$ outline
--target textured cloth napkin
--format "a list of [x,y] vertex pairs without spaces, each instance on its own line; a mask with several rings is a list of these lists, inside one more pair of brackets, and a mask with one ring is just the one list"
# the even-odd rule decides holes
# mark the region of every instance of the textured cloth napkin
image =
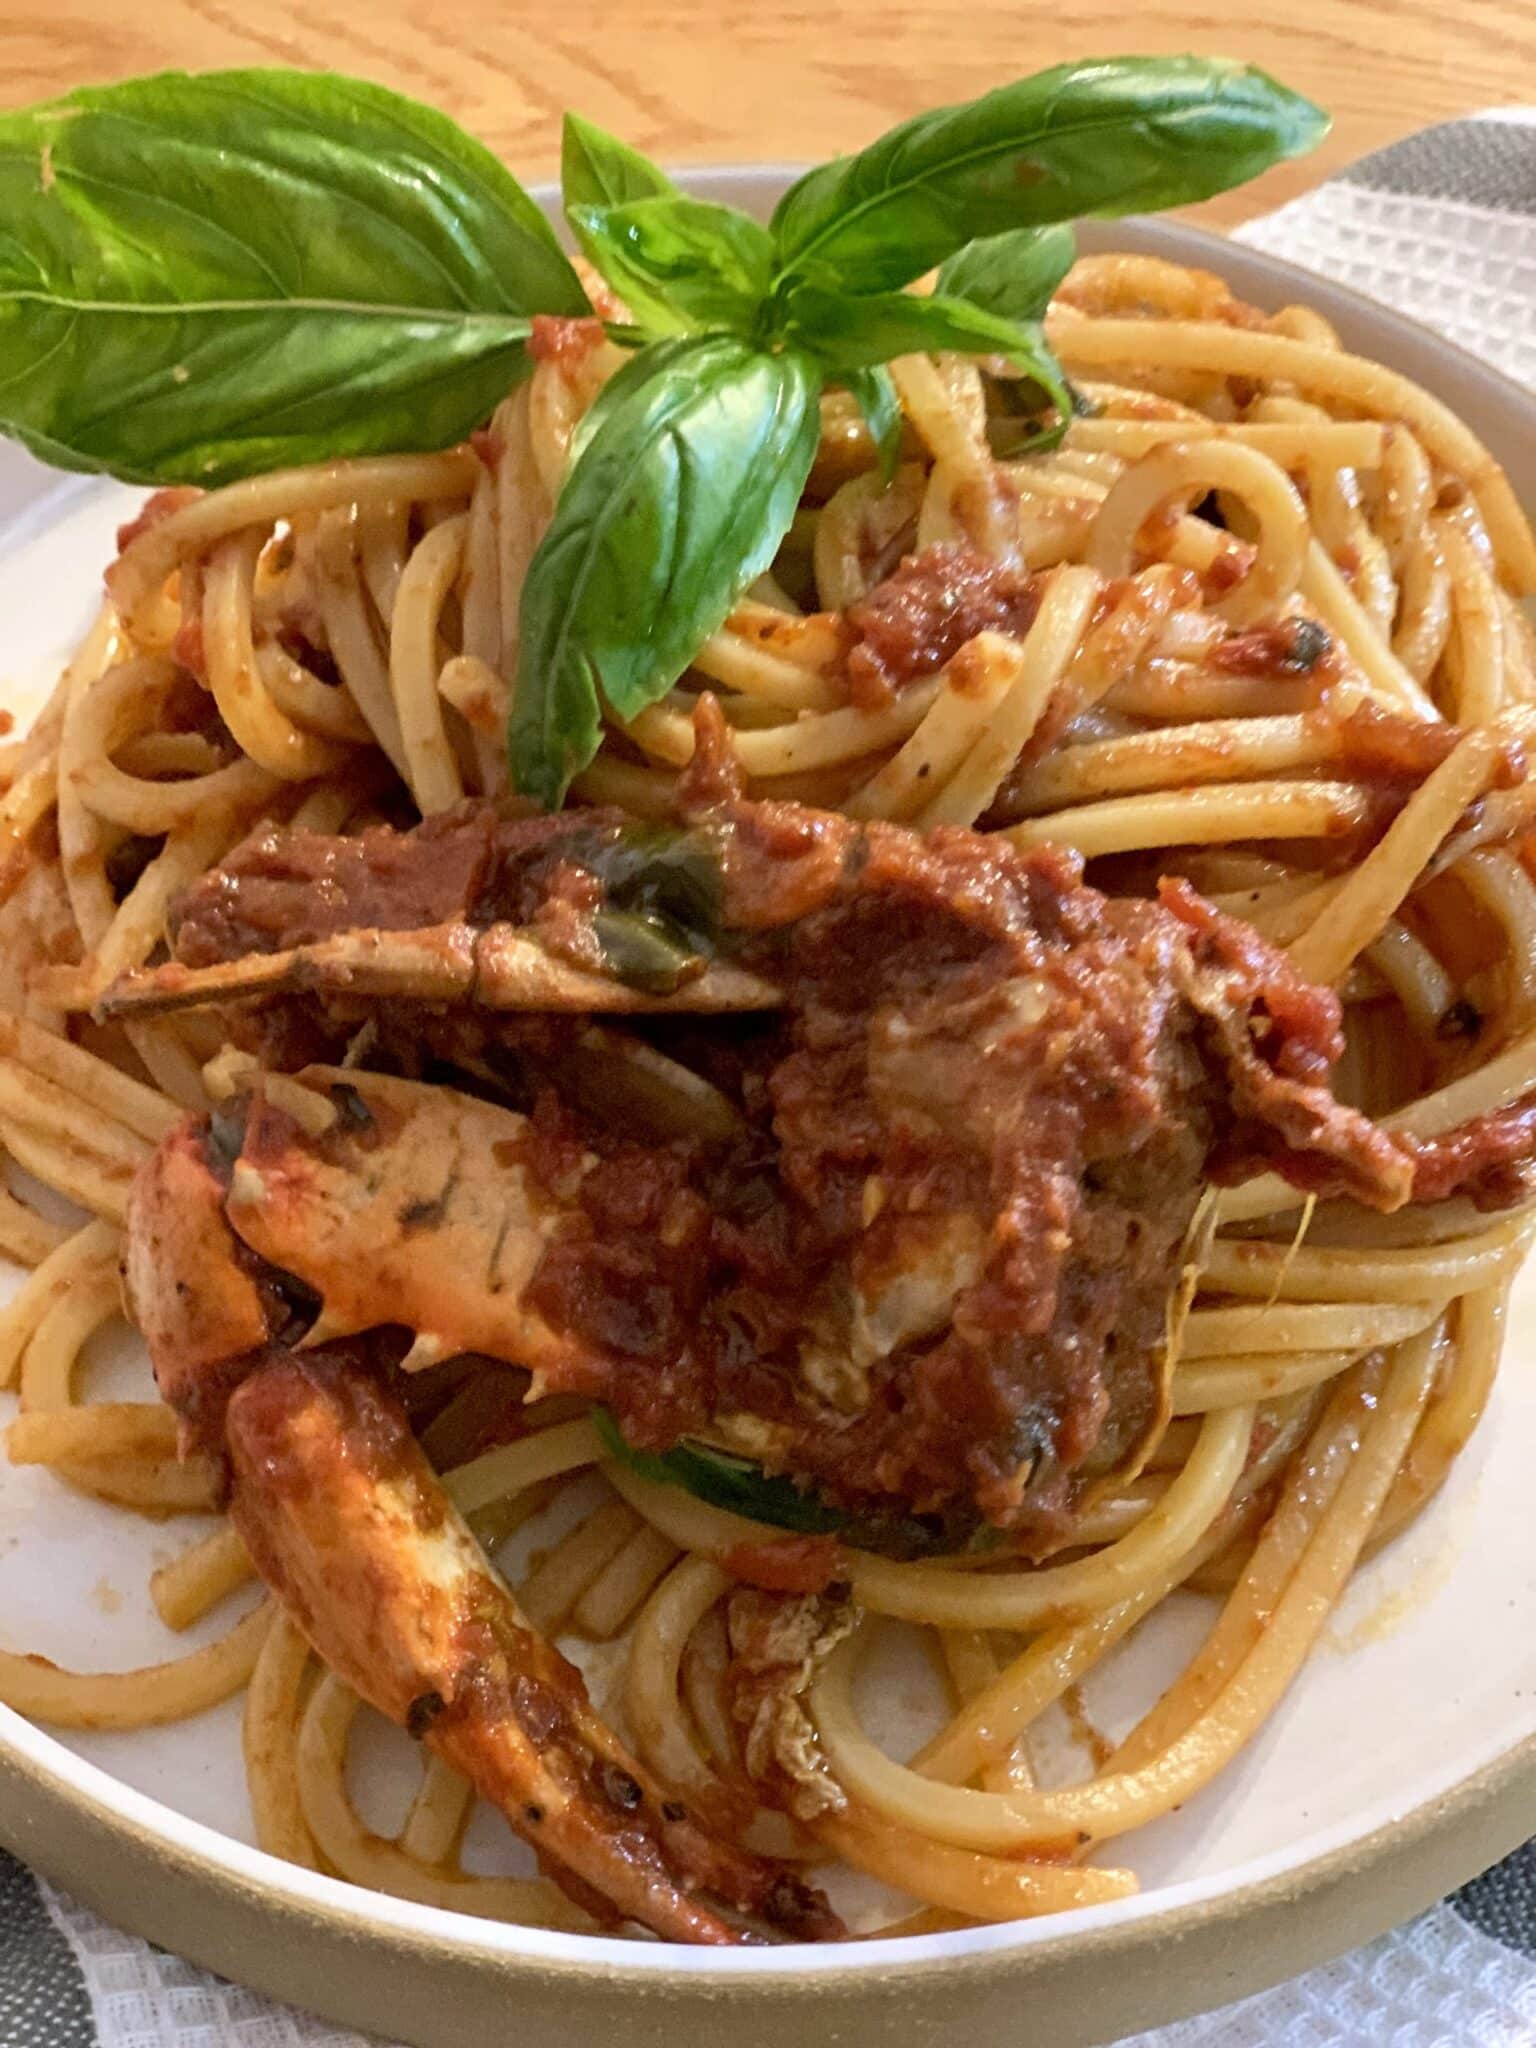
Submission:
[[[1367,158],[1334,181],[1239,231],[1239,239],[1344,282],[1433,327],[1536,388],[1536,107],[1439,125]],[[1531,2048],[1536,2042],[1536,1842],[1398,1932],[1262,1995],[1126,2042],[1121,2048],[1457,2048]],[[230,1986],[103,1923],[0,1852],[0,2048],[369,2048],[358,2035]]]

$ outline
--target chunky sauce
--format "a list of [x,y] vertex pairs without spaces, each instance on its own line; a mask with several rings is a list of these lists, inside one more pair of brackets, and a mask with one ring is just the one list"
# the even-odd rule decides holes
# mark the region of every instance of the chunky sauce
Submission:
[[1021,638],[1032,623],[1039,604],[1040,579],[1031,572],[1002,563],[961,543],[944,542],[904,559],[895,572],[850,608],[847,616],[854,638],[846,661],[851,700],[862,708],[877,709],[907,682],[937,672],[977,633],[992,628]]
[[[676,1045],[695,1065],[701,1036],[741,1115],[734,1138],[638,1142],[561,1096],[558,1023],[405,1010],[413,1053],[509,1074],[507,1096],[533,1113],[518,1161],[559,1216],[525,1293],[528,1306],[569,1341],[547,1384],[606,1401],[634,1445],[661,1451],[688,1435],[726,1444],[861,1516],[924,1516],[956,1536],[983,1517],[1042,1549],[1064,1538],[1086,1490],[1131,1467],[1163,1419],[1165,1304],[1200,1186],[1275,1164],[1297,1183],[1391,1207],[1423,1185],[1508,1180],[1531,1140],[1509,1122],[1423,1159],[1330,1096],[1326,1081],[1340,1047],[1338,1006],[1255,933],[1173,882],[1160,903],[1106,898],[1083,884],[1077,856],[951,828],[929,835],[736,796],[706,718],[681,829],[640,839],[613,813],[508,822],[473,804],[407,834],[256,839],[189,894],[178,915],[181,957],[292,943],[296,933],[452,919],[535,921],[555,903],[579,927],[616,899],[715,924],[715,939],[784,992],[776,1019],[687,1025]],[[411,1228],[430,1261],[432,1219]]]

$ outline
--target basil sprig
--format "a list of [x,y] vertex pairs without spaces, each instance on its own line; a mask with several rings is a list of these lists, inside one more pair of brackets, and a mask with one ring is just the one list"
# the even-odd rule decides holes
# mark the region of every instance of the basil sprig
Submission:
[[236,71],[197,77],[172,73],[74,94],[38,109],[0,115],[0,428],[60,467],[107,470],[132,481],[214,484],[291,463],[384,450],[440,449],[476,427],[526,368],[524,346],[533,312],[584,313],[587,298],[540,211],[493,155],[441,114],[365,82],[297,71]]
[[[903,353],[952,351],[1001,359],[1035,393],[1046,421],[1022,446],[1058,437],[1073,415],[1072,393],[1044,337],[1042,317],[1074,254],[1068,217],[1199,199],[1317,141],[1327,124],[1317,109],[1248,67],[1192,58],[1067,64],[959,107],[909,121],[867,150],[809,173],[783,197],[766,232],[738,210],[685,198],[632,152],[586,123],[569,123],[564,155],[567,216],[589,259],[632,309],[642,336],[727,332],[750,350],[735,366],[715,357],[711,374],[749,379],[761,394],[764,358],[801,367],[808,410],[824,381],[847,385],[868,421],[884,476],[894,469],[902,437],[900,409],[886,363]],[[636,503],[610,515],[614,537],[592,562],[579,615],[568,601],[573,569],[611,483],[585,474],[601,446],[617,480],[635,406],[601,425],[576,464],[530,573],[509,759],[520,791],[552,804],[598,747],[604,703],[622,718],[663,693],[752,577],[771,562],[795,510],[801,455],[754,475],[741,413],[734,447],[712,426],[705,463],[730,474],[724,488],[689,499],[685,519],[701,570],[619,571],[638,535],[685,521],[679,470],[640,456],[629,476]],[[936,263],[943,265],[933,295],[898,290]],[[657,352],[655,377],[673,381],[690,358]],[[691,427],[728,413],[718,384]]]
[[907,284],[974,238],[1088,215],[1107,217],[1189,203],[1246,181],[1274,163],[1314,147],[1329,126],[1322,111],[1253,68],[1229,60],[1189,57],[1092,59],[1059,65],[997,89],[973,102],[924,114],[897,126],[865,150],[809,171],[780,199],[770,223],[787,272],[821,271],[854,292],[885,290]]
[[[553,806],[598,747],[605,708],[629,718],[663,694],[783,540],[816,450],[821,389],[842,383],[863,410],[887,474],[899,453],[902,420],[886,362],[912,351],[955,351],[1005,361],[1027,446],[1065,431],[1073,400],[1039,323],[1072,254],[1068,220],[1203,199],[1315,144],[1328,125],[1318,109],[1250,67],[1192,56],[1069,63],[903,124],[865,150],[810,171],[784,195],[766,228],[738,210],[689,197],[640,153],[571,115],[561,153],[565,211],[576,240],[631,316],[608,334],[636,352],[593,407],[523,595],[520,668],[508,741],[514,786]],[[481,423],[526,369],[533,315],[589,315],[588,298],[537,206],[491,155],[443,116],[375,86],[324,74],[251,70],[144,78],[0,116],[0,428],[58,464],[149,482],[219,483],[292,462],[451,445]],[[900,289],[942,265],[934,295]]]

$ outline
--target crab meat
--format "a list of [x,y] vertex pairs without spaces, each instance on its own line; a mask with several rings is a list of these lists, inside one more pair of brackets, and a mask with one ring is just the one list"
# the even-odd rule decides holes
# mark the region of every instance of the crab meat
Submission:
[[743,1761],[752,1783],[772,1791],[780,1805],[803,1822],[846,1809],[847,1799],[824,1754],[806,1701],[813,1682],[835,1649],[858,1626],[860,1611],[847,1596],[782,1595],[744,1586],[730,1594],[728,1605],[730,1660],[726,1673],[731,1716],[742,1731]]

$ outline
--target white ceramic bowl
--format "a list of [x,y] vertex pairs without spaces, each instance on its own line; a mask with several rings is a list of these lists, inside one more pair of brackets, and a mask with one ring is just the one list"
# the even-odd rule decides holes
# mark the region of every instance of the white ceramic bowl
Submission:
[[[1275,1721],[1237,1766],[1186,1809],[1124,1845],[1146,1888],[1132,1901],[1054,1919],[831,1949],[697,1951],[504,1927],[377,1897],[270,1859],[248,1843],[233,1706],[186,1727],[134,1736],[55,1738],[0,1708],[0,1839],[116,1922],[268,1993],[424,2048],[473,2048],[515,2037],[524,2048],[550,2048],[620,2032],[633,2048],[719,2041],[727,2026],[735,2048],[851,2042],[960,2043],[1006,2026],[1071,2048],[1234,1998],[1362,1941],[1429,1902],[1536,1831],[1536,1549],[1530,1538],[1529,1474],[1536,1461],[1536,1279],[1516,1292],[1505,1369],[1490,1413],[1441,1498],[1406,1537],[1365,1570]],[[100,1667],[165,1654],[138,1593],[146,1566],[180,1539],[123,1540],[120,1519],[0,1465],[0,1641]],[[126,493],[85,479],[57,480],[10,449],[0,463],[0,612],[8,624],[0,699],[25,716],[88,615]],[[1160,221],[1086,229],[1087,246],[1139,248],[1222,271],[1241,294],[1265,306],[1303,298],[1333,319],[1345,341],[1414,376],[1455,407],[1501,456],[1528,502],[1536,502],[1536,400],[1451,345],[1338,287],[1191,229]],[[1202,1611],[1191,1602],[1167,1615],[1092,1704],[1109,1724],[1130,1713],[1130,1687],[1198,1641]],[[689,173],[689,188],[766,212],[788,174],[766,168]]]

